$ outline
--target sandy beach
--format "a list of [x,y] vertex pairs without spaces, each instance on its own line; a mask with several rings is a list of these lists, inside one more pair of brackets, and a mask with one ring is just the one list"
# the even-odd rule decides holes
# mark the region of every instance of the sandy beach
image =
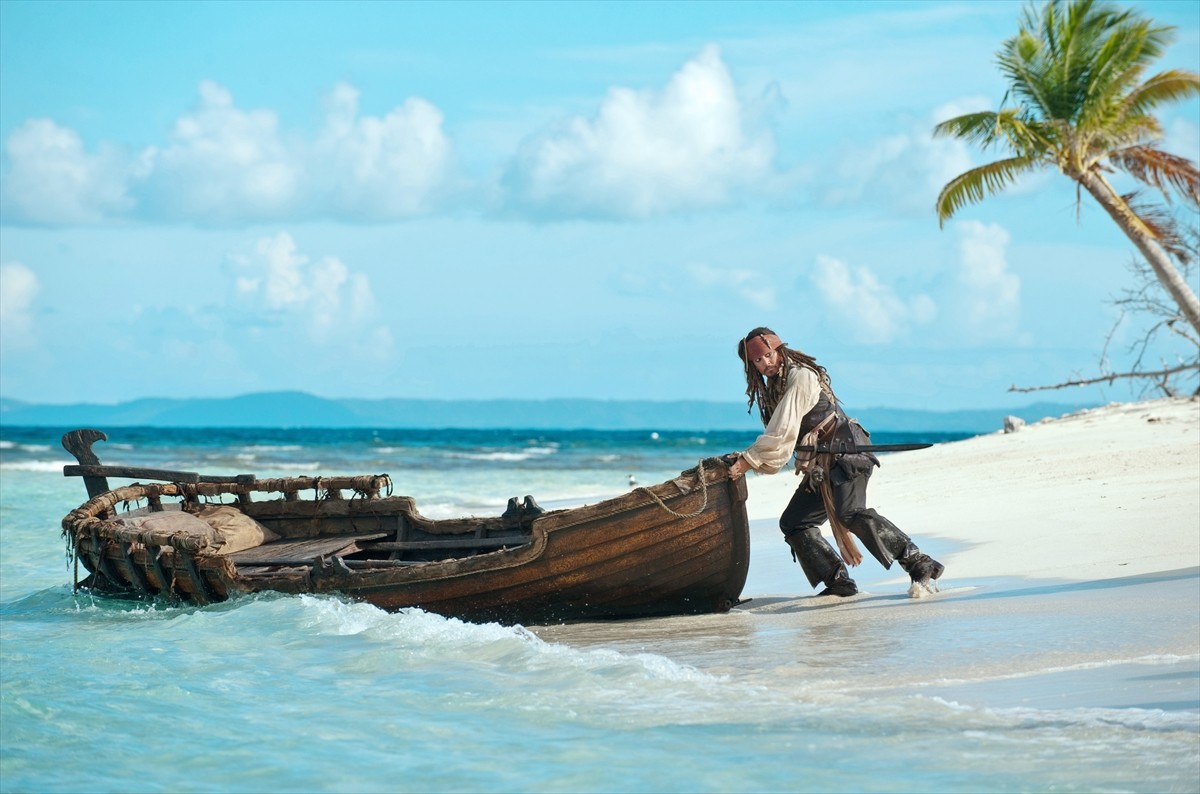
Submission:
[[1200,731],[1200,400],[1172,399],[1113,405],[921,451],[889,454],[872,479],[867,501],[947,565],[939,594],[915,601],[906,596],[907,578],[897,565],[887,572],[868,556],[851,572],[863,592],[854,598],[815,597],[780,537],[776,522],[797,483],[795,475],[749,476],[752,562],[743,610],[767,621],[773,631],[850,632],[881,620],[896,629],[897,642],[879,646],[873,665],[888,674],[853,683],[932,696],[977,707],[1143,708],[1195,712]]

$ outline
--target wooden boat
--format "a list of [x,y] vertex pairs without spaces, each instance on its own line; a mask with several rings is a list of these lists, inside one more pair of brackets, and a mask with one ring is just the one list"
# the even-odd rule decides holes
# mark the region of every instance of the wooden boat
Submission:
[[[748,570],[749,544],[744,477],[731,481],[721,458],[708,458],[669,481],[575,509],[543,511],[531,497],[512,501],[502,516],[433,520],[420,515],[411,497],[391,495],[391,479],[384,475],[259,479],[251,475],[212,477],[196,473],[101,465],[90,445],[107,437],[98,430],[67,432],[62,443],[80,463],[64,467],[65,476],[83,476],[90,498],[61,522],[69,549],[90,573],[75,585],[106,594],[160,597],[199,604],[221,601],[243,592],[338,593],[391,611],[412,607],[467,620],[533,624],[569,621],[722,612],[738,603]],[[108,476],[159,481],[109,488]]]

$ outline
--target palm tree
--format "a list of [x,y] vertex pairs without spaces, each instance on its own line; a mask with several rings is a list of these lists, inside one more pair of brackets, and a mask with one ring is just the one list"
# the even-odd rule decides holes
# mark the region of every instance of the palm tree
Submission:
[[[994,144],[1008,148],[1012,156],[967,171],[947,183],[935,202],[940,225],[962,207],[999,192],[1026,173],[1049,167],[1057,168],[1093,196],[1141,252],[1186,319],[1200,334],[1200,300],[1170,258],[1186,261],[1187,252],[1166,208],[1140,206],[1134,193],[1121,195],[1104,176],[1116,170],[1160,192],[1169,204],[1172,190],[1200,209],[1200,173],[1195,162],[1159,149],[1163,129],[1151,112],[1160,105],[1200,95],[1200,73],[1172,69],[1144,78],[1148,66],[1160,57],[1171,40],[1174,28],[1153,26],[1153,21],[1096,0],[1051,1],[1039,9],[1032,5],[1024,8],[1017,35],[1005,41],[996,57],[1010,87],[999,111],[964,114],[935,126],[934,134],[976,142],[985,149]],[[1016,106],[1004,108],[1011,96]]]

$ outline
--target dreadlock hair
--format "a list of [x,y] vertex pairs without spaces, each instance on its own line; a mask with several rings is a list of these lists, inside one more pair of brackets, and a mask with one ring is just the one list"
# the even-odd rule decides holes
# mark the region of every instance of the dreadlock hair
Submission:
[[757,405],[764,426],[768,423],[785,390],[788,374],[794,366],[805,366],[817,375],[821,388],[832,402],[838,402],[825,367],[818,364],[815,358],[797,350],[792,349],[781,343],[777,350],[782,356],[782,368],[775,378],[765,378],[746,356],[746,342],[756,336],[777,335],[768,327],[756,327],[738,342],[737,353],[743,364],[747,384],[748,414]]

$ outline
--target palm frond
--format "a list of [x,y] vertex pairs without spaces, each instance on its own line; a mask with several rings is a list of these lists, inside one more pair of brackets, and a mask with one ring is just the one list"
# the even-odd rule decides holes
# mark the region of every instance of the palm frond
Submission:
[[1169,201],[1171,188],[1194,206],[1200,207],[1200,170],[1195,162],[1151,146],[1142,145],[1124,148],[1110,153],[1107,158],[1117,167],[1139,181],[1155,188]]
[[998,112],[986,111],[962,115],[945,121],[935,126],[933,133],[936,137],[954,137],[979,145],[983,150],[1003,141],[1015,155],[1040,157],[1058,148],[1059,137],[1054,127],[1033,119],[1023,118],[1018,110],[1008,109]]
[[986,196],[1000,192],[1022,175],[1048,164],[1044,157],[1019,156],[998,161],[971,169],[954,178],[943,187],[935,204],[940,226],[964,206],[982,201]]
[[985,111],[961,115],[947,120],[935,126],[933,132],[934,137],[952,137],[957,138],[986,147],[994,140],[997,122],[1000,114],[992,111]]
[[1087,161],[1089,165],[1108,159],[1113,152],[1140,146],[1152,145],[1162,139],[1163,131],[1160,123],[1155,117],[1147,115],[1134,115],[1117,118],[1110,125],[1089,130],[1085,138],[1088,154]]
[[1165,251],[1177,261],[1185,266],[1192,261],[1192,251],[1188,241],[1181,232],[1175,218],[1165,207],[1142,202],[1138,193],[1134,192],[1120,196],[1126,205]]
[[1161,104],[1187,100],[1200,94],[1200,73],[1176,69],[1159,73],[1147,79],[1131,91],[1126,100],[1129,112],[1148,113]]

